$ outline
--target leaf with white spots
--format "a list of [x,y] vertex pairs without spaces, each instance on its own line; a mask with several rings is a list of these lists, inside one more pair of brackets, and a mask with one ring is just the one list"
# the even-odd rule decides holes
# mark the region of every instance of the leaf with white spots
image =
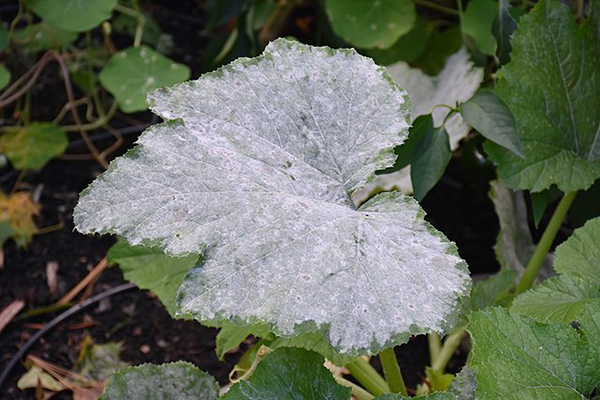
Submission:
[[177,63],[146,46],[142,45],[138,47],[130,47],[114,54],[99,74],[100,83],[116,98],[122,111],[128,113],[146,110],[148,106],[146,96],[149,91],[158,88],[187,80],[190,76],[190,69],[185,65]]
[[[479,87],[483,79],[483,69],[475,66],[469,58],[469,53],[463,47],[460,51],[449,57],[442,71],[436,76],[427,75],[417,68],[412,68],[408,63],[401,61],[387,67],[389,75],[407,91],[414,107],[411,114],[413,120],[422,115],[432,113],[435,127],[440,127],[449,112],[448,107],[439,107],[432,111],[433,107],[437,105],[448,105],[454,107],[459,103],[464,102],[471,98]],[[398,171],[388,174],[380,175],[373,184],[355,194],[354,198],[357,203],[365,201],[373,190],[380,188],[386,191],[395,189],[409,193],[413,193],[410,165]],[[449,118],[444,125],[449,137],[452,152],[457,149],[461,140],[469,133],[470,129],[458,113]]]
[[354,51],[313,47],[281,39],[271,43],[260,57],[240,59],[199,79],[150,93],[152,110],[171,122],[148,128],[133,151],[113,162],[108,171],[83,192],[73,217],[80,232],[117,233],[133,244],[155,244],[175,255],[205,252],[205,262],[190,270],[178,293],[178,311],[202,321],[230,320],[242,325],[265,323],[279,337],[293,337],[301,333],[318,332],[339,352],[346,354],[372,353],[407,340],[410,335],[433,331],[443,332],[452,327],[460,310],[461,298],[469,293],[470,283],[465,262],[458,257],[455,246],[423,220],[424,213],[416,201],[399,193],[381,194],[356,210],[349,195],[374,177],[374,171],[391,165],[395,157],[393,148],[406,140],[410,107],[405,91],[393,82],[383,69]]
[[362,48],[373,48],[386,49],[390,47],[403,35],[410,31],[416,20],[415,6],[411,0],[327,0],[325,6],[335,33],[354,46]]

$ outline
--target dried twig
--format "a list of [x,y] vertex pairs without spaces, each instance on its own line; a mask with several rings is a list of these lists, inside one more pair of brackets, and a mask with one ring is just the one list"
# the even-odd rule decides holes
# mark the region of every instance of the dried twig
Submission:
[[89,284],[97,278],[107,266],[107,259],[105,256],[88,274],[84,279],[83,279],[73,288],[55,304],[65,304],[71,302],[75,296],[85,288]]

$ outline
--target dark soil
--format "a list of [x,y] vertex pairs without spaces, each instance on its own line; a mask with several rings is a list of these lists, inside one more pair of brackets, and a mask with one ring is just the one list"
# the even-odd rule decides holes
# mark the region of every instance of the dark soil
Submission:
[[[38,194],[44,211],[37,220],[38,227],[48,227],[63,222],[63,229],[35,237],[29,248],[23,250],[10,243],[4,248],[4,263],[0,270],[0,310],[18,298],[26,301],[25,311],[53,304],[82,279],[106,253],[115,238],[85,236],[73,231],[72,213],[79,194],[102,170],[95,162],[54,160],[40,172],[27,174],[20,187]],[[213,349],[216,330],[200,326],[197,322],[172,320],[157,299],[147,292],[134,289],[114,296],[79,313],[52,330],[34,345],[29,353],[67,368],[72,367],[77,357],[82,339],[89,334],[97,344],[112,341],[123,343],[122,359],[132,364],[148,362],[159,363],[177,360],[187,360],[213,375],[222,383],[226,383],[228,372],[241,354],[231,354],[224,363],[218,360]],[[479,166],[476,172],[466,171],[458,161],[453,159],[444,177],[423,202],[429,221],[457,244],[460,254],[468,263],[473,273],[494,272],[499,268],[492,249],[498,231],[498,222],[487,194],[491,177],[488,166]],[[205,19],[198,7],[199,2],[168,2],[169,7],[154,3],[149,10],[165,31],[173,34],[176,45],[171,57],[192,67],[198,77],[203,62],[201,49],[205,40],[201,28]],[[36,120],[51,120],[66,100],[56,69],[48,68],[36,86],[33,99]],[[422,336],[414,338],[397,350],[407,385],[413,389],[421,381],[429,359],[426,338]],[[48,323],[57,313],[11,323],[0,335],[0,370],[35,331],[27,323]],[[16,382],[26,370],[18,364],[1,390],[0,399],[34,399],[34,390],[21,391],[16,388]],[[94,285],[94,293],[99,293],[125,282],[119,268],[108,268]],[[45,269],[49,262],[58,262],[58,291],[50,293]],[[10,192],[18,174],[6,166],[0,173],[0,188]],[[448,366],[449,372],[458,372],[466,360],[466,352],[461,350]],[[131,147],[137,134],[128,134],[125,143],[113,156],[121,154]],[[148,112],[131,116],[143,124],[151,122],[153,118]],[[121,116],[115,120],[118,126],[128,126],[136,121]],[[83,329],[69,329],[80,322],[88,322],[92,325]],[[86,152],[85,148],[77,145],[69,147],[69,152]],[[96,138],[105,136],[106,132],[93,132]],[[98,146],[102,148],[111,143],[99,141]],[[74,135],[71,143],[78,143],[78,138]],[[8,21],[11,15],[2,15]]]

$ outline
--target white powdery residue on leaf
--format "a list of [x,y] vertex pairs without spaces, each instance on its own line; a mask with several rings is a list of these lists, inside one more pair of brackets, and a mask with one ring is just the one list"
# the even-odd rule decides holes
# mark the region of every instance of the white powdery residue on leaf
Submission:
[[381,195],[357,210],[350,199],[351,193],[374,177],[374,170],[391,166],[394,160],[393,148],[407,137],[410,107],[405,93],[380,67],[353,51],[316,48],[279,39],[269,45],[261,57],[239,60],[198,80],[151,93],[149,101],[154,111],[172,121],[147,129],[132,152],[114,161],[108,171],[83,192],[74,217],[80,232],[117,233],[133,244],[156,244],[174,256],[200,252],[205,247],[205,262],[189,272],[177,295],[179,312],[204,321],[229,319],[242,324],[264,323],[282,337],[318,331],[339,351],[349,354],[372,353],[407,340],[411,334],[447,330],[457,317],[461,297],[469,293],[470,281],[465,263],[456,254],[455,246],[423,221],[423,212],[415,201],[398,193]]

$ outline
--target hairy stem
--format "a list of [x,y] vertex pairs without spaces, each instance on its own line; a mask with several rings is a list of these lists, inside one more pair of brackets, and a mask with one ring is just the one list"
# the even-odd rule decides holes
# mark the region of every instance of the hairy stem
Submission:
[[371,393],[377,397],[390,392],[388,385],[378,372],[366,361],[362,357],[358,357],[352,362],[345,366],[349,371],[353,377],[359,381],[359,383]]
[[343,378],[334,374],[334,378],[337,383],[343,386],[351,388],[351,395],[359,400],[370,400],[375,399],[373,395],[358,385]]
[[439,357],[442,347],[441,339],[438,333],[433,332],[427,335],[430,355],[430,365],[434,365],[436,361]]
[[443,372],[445,369],[452,356],[460,344],[466,332],[463,328],[451,334],[446,337],[446,338],[439,354],[435,362],[432,363],[432,369]]
[[399,393],[405,396],[407,395],[407,391],[397,359],[393,348],[387,348],[380,353],[379,356],[384,372],[386,379],[392,393]]
[[567,213],[576,196],[576,191],[564,195],[558,205],[531,258],[516,288],[516,294],[522,293],[529,289],[533,284],[550,248]]

